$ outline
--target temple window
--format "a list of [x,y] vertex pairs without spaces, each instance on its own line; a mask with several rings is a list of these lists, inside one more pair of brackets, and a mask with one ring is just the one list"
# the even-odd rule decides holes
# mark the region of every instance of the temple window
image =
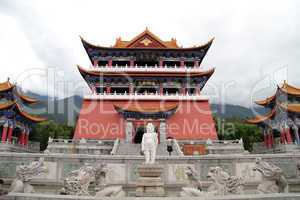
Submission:
[[180,88],[174,87],[166,87],[168,88],[163,88],[163,94],[180,94]]
[[108,61],[102,60],[103,61],[98,61],[98,66],[107,66],[108,65]]
[[155,94],[159,92],[159,88],[154,86],[138,86],[134,88],[134,91],[138,94]]
[[176,67],[177,68],[178,67],[179,69],[180,65],[180,61],[164,61],[163,64],[163,66],[165,66],[169,68],[173,68]]
[[157,61],[135,61],[135,65],[139,67],[152,66],[158,66],[159,64],[159,62]]
[[101,86],[100,87],[96,87],[96,93],[99,94],[104,94],[105,88]]
[[194,61],[186,61],[185,64],[186,67],[189,68],[194,68],[194,63],[195,65]]
[[129,94],[129,86],[111,86],[111,93],[115,94],[113,93],[120,94],[126,94],[124,93]]
[[112,61],[112,66],[114,67],[118,66],[116,67],[121,67],[130,66],[130,61],[129,60],[127,61],[123,60],[121,61]]
[[187,91],[189,95],[192,95],[196,94],[196,88],[187,88],[186,91]]

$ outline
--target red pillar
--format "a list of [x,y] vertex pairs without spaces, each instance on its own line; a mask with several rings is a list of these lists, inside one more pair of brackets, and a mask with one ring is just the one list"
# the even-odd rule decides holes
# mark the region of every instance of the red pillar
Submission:
[[134,60],[130,60],[130,67],[134,67]]
[[183,68],[184,66],[184,60],[181,60],[180,63],[180,68]]
[[7,121],[3,126],[2,134],[2,138],[0,139],[2,139],[2,143],[5,143],[6,142],[7,134],[8,126]]
[[163,95],[163,84],[160,84],[159,89],[159,94],[162,95]]
[[266,132],[264,134],[264,143],[267,148],[268,146],[268,136]]
[[14,129],[12,125],[8,127],[8,131],[7,138],[8,143],[12,143],[12,139],[13,129]]
[[200,61],[196,60],[194,62],[194,67],[199,67],[199,62]]
[[25,141],[26,133],[25,129],[24,129],[21,134],[21,139],[20,143],[21,145],[25,145]]
[[112,59],[109,59],[108,62],[108,66],[111,67],[112,67]]
[[129,93],[131,96],[134,92],[133,84],[130,84],[129,87]]
[[98,61],[97,60],[93,60],[93,67],[96,67],[98,65]]
[[18,144],[20,144],[21,146],[22,142],[21,139],[22,141],[22,133],[19,133],[18,138]]
[[186,93],[186,89],[183,85],[181,91],[182,96],[183,95],[187,94]]
[[20,136],[20,145],[24,145],[26,132],[26,128],[24,128],[21,133]]
[[96,89],[95,85],[91,85],[91,89],[93,94],[96,94]]
[[286,128],[284,132],[285,132],[285,135],[287,143],[290,144],[292,143],[292,137],[291,139],[290,129],[288,128]]
[[196,95],[200,95],[201,91],[200,93],[200,84],[197,84],[196,89]]
[[271,130],[270,135],[270,143],[271,141],[270,146],[272,148],[274,143],[273,132]]
[[281,129],[280,132],[280,142],[283,144],[285,144],[285,134],[284,129]]
[[159,60],[159,67],[162,68],[163,68],[163,60]]
[[112,87],[108,86],[106,88],[106,93],[109,94],[111,93],[111,88]]
[[271,131],[269,132],[268,133],[268,148],[272,148],[273,144],[272,133]]
[[25,138],[24,145],[28,145],[29,137],[29,132],[30,134],[28,127],[26,131]]

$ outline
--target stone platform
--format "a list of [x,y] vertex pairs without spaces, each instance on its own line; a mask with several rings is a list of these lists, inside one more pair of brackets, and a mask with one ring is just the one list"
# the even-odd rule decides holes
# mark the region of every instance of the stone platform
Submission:
[[[17,193],[13,193],[6,197],[0,197],[1,200],[3,199],[8,200],[188,200],[207,200],[207,198],[195,197],[140,197],[123,197],[119,198],[105,197],[99,198],[84,196],[78,196],[60,195],[38,194],[27,194]],[[210,200],[299,200],[300,198],[300,194],[298,193],[281,194],[283,193],[279,194],[268,194],[246,195],[231,195],[220,197],[212,197],[208,199]]]
[[137,187],[136,192],[136,196],[139,197],[161,197],[165,196],[164,184],[162,180],[161,176],[163,172],[163,166],[156,164],[142,164],[144,165],[140,165],[137,167],[137,171],[139,175],[136,186]]
[[[211,181],[207,177],[209,167],[220,166],[231,175],[243,177],[247,180],[245,184],[245,193],[253,193],[262,178],[250,168],[254,166],[257,157],[262,157],[262,159],[278,166],[283,170],[289,185],[290,192],[300,192],[300,153],[289,153],[287,154],[256,154],[214,155],[192,156],[158,156],[156,160],[159,164],[163,166],[163,172],[161,177],[164,183],[165,189],[167,196],[177,196],[182,187],[186,186],[187,182],[187,178],[185,174],[185,168],[189,166],[199,173],[204,191],[210,185]],[[78,169],[86,163],[106,163],[109,170],[106,179],[107,184],[112,185],[122,185],[128,196],[135,196],[136,184],[138,177],[136,168],[144,162],[144,156],[105,155],[69,154],[49,153],[51,154],[27,153],[4,153],[0,152],[0,178],[4,180],[3,187],[8,188],[10,184],[15,177],[16,167],[22,163],[27,164],[33,161],[37,161],[41,157],[45,157],[45,164],[49,172],[41,177],[36,177],[32,180],[32,184],[35,188],[37,193],[48,193],[57,194],[62,187],[63,179],[73,170]]]

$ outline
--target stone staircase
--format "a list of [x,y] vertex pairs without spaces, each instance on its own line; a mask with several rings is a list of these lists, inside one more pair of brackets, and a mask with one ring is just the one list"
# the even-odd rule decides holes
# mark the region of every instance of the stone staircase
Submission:
[[[142,155],[140,154],[141,150],[141,144],[136,144],[124,143],[120,143],[117,150],[115,155]],[[170,154],[167,151],[167,145],[165,144],[159,144],[157,148],[157,155],[162,156],[166,156]],[[173,146],[173,150],[172,155],[179,155],[175,148]]]

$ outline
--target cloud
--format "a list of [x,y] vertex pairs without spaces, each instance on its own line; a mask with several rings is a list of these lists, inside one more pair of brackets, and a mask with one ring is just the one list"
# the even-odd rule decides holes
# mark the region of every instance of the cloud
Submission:
[[[280,79],[288,78],[289,82],[300,86],[298,65],[300,56],[299,46],[300,42],[298,35],[300,30],[299,17],[299,1],[241,1],[237,0],[221,1],[147,1],[140,0],[130,1],[38,1],[12,1],[8,0],[0,2],[1,21],[14,20],[15,28],[10,29],[9,38],[4,40],[14,41],[19,40],[17,47],[19,51],[9,48],[10,42],[6,43],[0,47],[0,51],[8,51],[9,57],[20,56],[22,51],[22,55],[41,67],[45,67],[55,74],[55,78],[50,83],[56,92],[52,92],[53,95],[69,95],[81,91],[88,92],[86,85],[80,76],[75,66],[79,64],[86,66],[91,65],[78,37],[80,35],[94,43],[108,46],[114,43],[114,39],[119,36],[125,39],[130,39],[140,32],[147,26],[155,33],[165,40],[175,37],[182,46],[188,46],[203,43],[215,35],[216,38],[202,65],[205,68],[216,67],[216,71],[203,93],[210,93],[212,87],[219,88],[219,97],[213,100],[220,101],[226,95],[225,102],[248,106],[252,104],[251,97],[257,84],[267,77],[272,77],[278,69],[287,68],[287,77]],[[76,87],[76,91],[65,89],[63,82],[70,84],[81,83],[80,87]],[[24,70],[33,63],[19,61],[17,71]],[[262,98],[271,94],[274,90],[273,85],[255,98]],[[25,86],[34,90],[39,89],[39,84]],[[15,63],[6,61],[5,65],[15,69]],[[225,85],[230,86],[224,93],[221,92]],[[0,61],[2,71],[6,71],[3,67],[3,61]]]

